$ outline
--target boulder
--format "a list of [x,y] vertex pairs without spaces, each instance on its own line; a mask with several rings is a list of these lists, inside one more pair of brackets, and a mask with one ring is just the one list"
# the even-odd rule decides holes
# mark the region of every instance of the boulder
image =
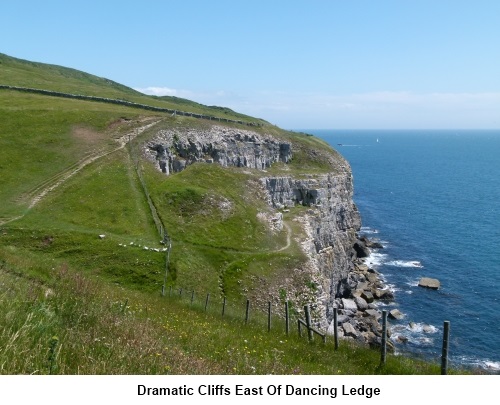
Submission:
[[421,278],[418,284],[418,286],[431,289],[435,289],[436,290],[440,288],[440,281],[436,279],[426,277],[422,277],[424,278]]
[[381,316],[380,312],[378,310],[372,309],[368,309],[364,312],[365,316],[375,317],[373,318],[377,319],[381,317]]
[[374,293],[373,294],[376,299],[383,300],[392,300],[395,298],[394,297],[393,293],[389,290],[374,289],[376,290],[372,292]]
[[353,299],[349,299],[343,298],[340,300],[342,301],[343,309],[347,311],[351,311],[356,312],[357,310],[357,306],[354,300]]
[[408,342],[408,338],[402,335],[400,335],[397,337],[397,341],[400,343],[406,344]]
[[368,304],[366,300],[361,297],[356,297],[354,300],[359,310],[364,311],[368,309]]
[[370,288],[369,283],[365,282],[359,282],[356,287],[356,289],[362,290],[366,290]]
[[402,313],[397,309],[390,310],[388,316],[393,319],[400,320],[404,318],[404,314]]
[[372,293],[369,291],[363,291],[361,295],[362,298],[368,303],[372,303],[374,301],[374,297]]
[[359,334],[358,331],[349,323],[347,322],[341,325],[344,331],[344,335],[347,336],[355,338],[357,338]]
[[352,292],[353,299],[354,298],[356,298],[361,296],[363,292],[364,291],[360,289],[356,289],[356,290]]
[[368,272],[369,270],[369,269],[368,265],[364,264],[358,264],[356,267],[358,271],[363,272]]
[[343,314],[339,314],[337,318],[337,324],[340,325],[344,323],[349,321],[350,317],[347,315]]

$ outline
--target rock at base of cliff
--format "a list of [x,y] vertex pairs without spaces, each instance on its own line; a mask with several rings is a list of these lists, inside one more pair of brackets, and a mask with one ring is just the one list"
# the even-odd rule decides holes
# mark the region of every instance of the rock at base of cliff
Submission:
[[398,309],[394,309],[389,312],[389,317],[393,319],[400,320],[404,318],[403,312],[402,314]]
[[440,281],[436,279],[426,277],[422,277],[424,278],[421,278],[418,284],[418,286],[431,289],[435,289],[436,290],[440,288]]
[[364,258],[369,256],[370,255],[370,251],[363,241],[359,240],[357,240],[355,244],[354,243],[353,248],[358,258]]
[[358,331],[349,323],[347,322],[342,325],[344,332],[345,336],[356,338],[360,335],[359,334]]
[[346,299],[342,298],[341,300],[344,311],[351,311],[355,313],[358,309],[358,308],[355,301],[352,299]]

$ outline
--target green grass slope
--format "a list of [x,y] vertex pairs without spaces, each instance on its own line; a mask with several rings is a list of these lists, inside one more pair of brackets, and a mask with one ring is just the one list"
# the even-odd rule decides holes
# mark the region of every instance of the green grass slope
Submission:
[[235,112],[227,108],[212,106],[207,106],[182,98],[166,96],[162,97],[149,96],[108,79],[89,74],[78,70],[55,65],[33,62],[11,57],[0,52],[0,85],[5,85],[46,90],[65,93],[125,100],[131,102],[170,109],[174,109],[236,120],[259,122],[265,124],[265,121]]
[[[279,291],[280,280],[290,276],[290,269],[300,268],[305,259],[295,239],[301,236],[292,211],[284,218],[289,227],[275,233],[257,216],[270,210],[258,192],[258,172],[203,164],[190,165],[185,171],[167,177],[158,172],[141,154],[141,145],[160,128],[200,128],[211,123],[192,118],[164,116],[119,105],[0,90],[0,374],[416,374],[439,373],[437,366],[390,355],[386,366],[380,368],[378,352],[344,343],[334,352],[331,342],[309,344],[294,331],[286,335],[283,324],[282,305],[287,292]],[[143,96],[121,85],[66,68],[28,62],[0,55],[0,83],[109,97],[130,97],[139,102],[167,102]],[[271,173],[300,175],[334,170],[340,157],[322,141],[304,134],[290,133],[271,126],[255,129],[293,140],[296,150],[291,165],[271,167]],[[171,237],[172,249],[168,259],[153,219],[152,205]],[[273,329],[267,332],[267,318],[261,311],[269,297],[261,295],[263,290],[279,293],[281,301],[273,301]],[[243,322],[246,298],[253,303],[249,322]],[[160,294],[166,273],[166,297]],[[223,318],[221,310],[224,297],[228,301]],[[309,280],[298,277],[296,281],[307,286]]]

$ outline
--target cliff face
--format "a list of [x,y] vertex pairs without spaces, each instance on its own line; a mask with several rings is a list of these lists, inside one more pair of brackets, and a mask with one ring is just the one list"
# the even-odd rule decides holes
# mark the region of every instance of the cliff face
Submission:
[[318,296],[315,308],[316,316],[322,327],[327,327],[333,316],[333,308],[336,304],[335,299],[350,294],[349,277],[350,273],[353,269],[353,245],[357,242],[356,232],[360,227],[360,217],[352,198],[353,196],[352,177],[350,171],[346,169],[344,173],[319,175],[301,180],[288,177],[264,177],[262,181],[269,194],[269,203],[277,208],[291,207],[298,204],[311,207],[299,219],[309,237],[301,243],[308,257],[310,264],[319,277],[316,277]]
[[[358,242],[356,233],[361,227],[360,217],[353,200],[353,186],[351,170],[346,160],[332,152],[331,173],[322,174],[279,177],[265,177],[264,170],[276,162],[288,163],[292,158],[292,144],[269,135],[264,135],[252,131],[214,126],[205,130],[167,130],[161,131],[145,145],[145,152],[149,159],[155,162],[159,170],[167,174],[183,170],[187,165],[197,162],[217,163],[223,166],[247,167],[264,171],[260,181],[267,194],[268,203],[277,211],[286,212],[290,208],[298,205],[306,207],[294,220],[300,223],[306,236],[296,240],[301,245],[308,259],[303,269],[296,269],[292,271],[306,273],[314,287],[314,293],[305,299],[302,293],[294,295],[303,297],[296,300],[296,307],[304,301],[313,300],[313,316],[316,324],[326,329],[330,326],[333,318],[333,307],[343,308],[342,298],[350,298],[360,280],[354,276],[356,268],[355,263],[357,254],[354,247]],[[283,284],[283,290],[287,290],[287,285]],[[278,215],[279,221],[283,217]]]
[[146,152],[149,157],[157,162],[161,171],[167,174],[181,171],[188,165],[197,162],[217,163],[225,167],[231,166],[252,168],[262,170],[269,168],[274,162],[282,162],[287,163],[291,158],[291,145],[266,135],[261,135],[252,131],[214,126],[207,130],[187,130],[183,131],[165,130],[159,132],[156,137],[147,143]]

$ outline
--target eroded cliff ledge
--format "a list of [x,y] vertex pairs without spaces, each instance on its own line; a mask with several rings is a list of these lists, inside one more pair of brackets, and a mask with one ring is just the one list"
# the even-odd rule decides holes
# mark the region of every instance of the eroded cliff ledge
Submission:
[[[380,335],[381,328],[377,321],[379,314],[372,300],[377,291],[382,291],[377,298],[382,298],[385,289],[374,272],[360,261],[363,245],[357,234],[361,225],[359,213],[353,201],[353,180],[349,164],[334,151],[327,148],[320,150],[307,150],[307,144],[295,145],[290,141],[253,131],[221,126],[213,126],[205,129],[172,129],[159,131],[144,147],[146,156],[165,174],[182,171],[189,165],[198,162],[219,164],[225,167],[240,167],[259,170],[261,187],[266,191],[267,202],[275,211],[283,213],[296,206],[304,207],[293,218],[303,229],[300,235],[292,235],[307,256],[307,261],[301,269],[294,269],[289,271],[307,273],[311,285],[306,288],[294,286],[285,279],[278,285],[263,285],[262,293],[266,300],[277,296],[275,289],[287,292],[286,299],[294,301],[298,309],[306,302],[311,305],[316,325],[331,331],[334,308],[339,308],[340,316],[341,334],[365,342],[374,343]],[[296,164],[292,175],[269,176],[267,169],[279,161],[286,166],[293,165],[293,153],[297,150],[308,155],[327,157],[327,169],[322,173],[304,174]]]
[[281,162],[288,163],[292,156],[290,143],[280,141],[269,135],[264,135],[251,131],[218,126],[214,126],[206,130],[190,129],[182,131],[166,130],[160,131],[154,139],[147,143],[146,150],[149,156],[157,162],[160,170],[164,173],[168,174],[181,171],[187,166],[196,162],[217,163],[225,167],[245,167],[263,170],[268,169],[274,162]]

